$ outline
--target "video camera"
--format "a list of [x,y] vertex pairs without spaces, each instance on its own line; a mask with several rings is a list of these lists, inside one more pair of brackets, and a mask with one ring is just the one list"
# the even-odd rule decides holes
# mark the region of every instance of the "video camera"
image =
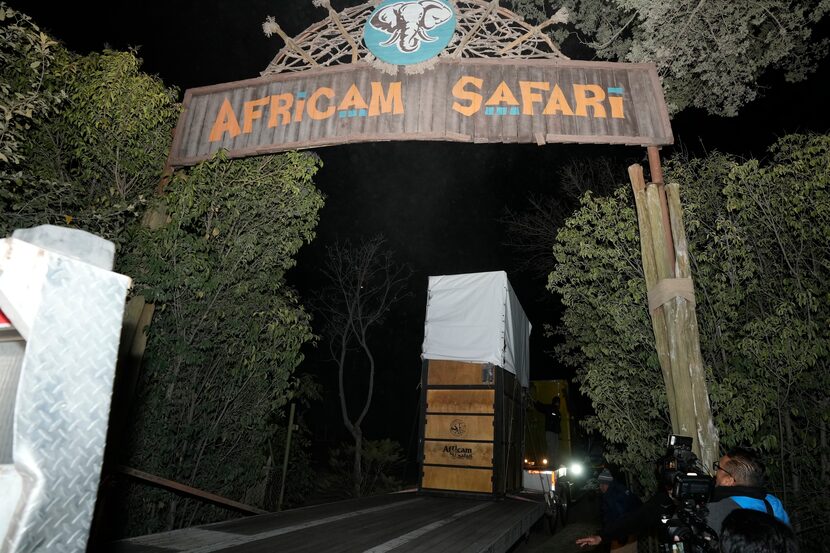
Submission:
[[673,501],[674,507],[671,512],[663,513],[660,552],[708,553],[718,550],[718,537],[707,524],[708,504],[714,485],[714,481],[699,464],[697,456],[692,452],[692,437],[669,435],[666,454],[659,461],[660,484],[671,489],[669,493]]

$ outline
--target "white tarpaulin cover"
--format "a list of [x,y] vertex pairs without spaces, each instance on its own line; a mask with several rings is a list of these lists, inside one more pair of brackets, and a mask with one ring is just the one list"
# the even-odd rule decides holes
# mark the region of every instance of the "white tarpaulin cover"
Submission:
[[510,284],[504,271],[437,276],[429,276],[424,342],[422,350],[422,358],[488,363],[501,367],[517,376],[522,386],[527,388],[529,381],[529,338],[531,326]]

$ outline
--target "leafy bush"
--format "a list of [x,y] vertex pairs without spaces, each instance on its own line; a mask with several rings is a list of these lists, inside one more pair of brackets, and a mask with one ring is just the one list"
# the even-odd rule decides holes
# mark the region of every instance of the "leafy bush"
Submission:
[[[723,446],[752,445],[764,454],[772,487],[782,497],[805,541],[808,532],[817,533],[816,521],[826,520],[828,504],[817,500],[830,484],[826,447],[830,404],[825,393],[830,383],[830,142],[830,135],[788,135],[771,147],[769,161],[742,161],[717,152],[701,159],[673,158],[666,167],[667,181],[679,181],[696,294],[696,308],[712,408]],[[655,487],[648,467],[661,451],[665,436],[670,432],[664,390],[653,342],[641,265],[635,215],[629,186],[622,186],[609,197],[583,196],[582,205],[559,232],[554,252],[558,265],[549,278],[549,289],[561,295],[565,311],[559,331],[566,338],[558,353],[563,361],[574,368],[582,391],[591,398],[597,414],[585,426],[602,432],[610,445],[607,458],[638,478],[646,489]],[[824,543],[816,536],[810,543]]]
[[[174,175],[155,211],[166,215],[166,224],[136,231],[124,268],[135,280],[135,290],[157,306],[148,342],[140,398],[133,433],[132,463],[153,473],[238,500],[255,496],[264,501],[263,493],[250,491],[269,479],[281,460],[273,459],[275,429],[285,425],[285,408],[292,399],[309,395],[308,384],[294,373],[303,358],[299,348],[313,339],[309,316],[284,278],[301,246],[312,239],[323,199],[311,181],[321,162],[312,154],[294,152],[230,161],[222,155]],[[165,506],[165,523],[149,520],[150,504],[134,511],[137,532],[186,526],[204,520],[193,513],[197,507],[170,496]]]
[[[402,482],[393,474],[402,467],[405,458],[402,447],[396,442],[388,439],[382,440],[364,440],[362,462],[363,474],[361,479],[360,496],[392,492],[401,489]],[[323,481],[322,488],[326,493],[340,497],[350,497],[354,495],[354,444],[345,444],[330,451],[329,465],[332,473]]]

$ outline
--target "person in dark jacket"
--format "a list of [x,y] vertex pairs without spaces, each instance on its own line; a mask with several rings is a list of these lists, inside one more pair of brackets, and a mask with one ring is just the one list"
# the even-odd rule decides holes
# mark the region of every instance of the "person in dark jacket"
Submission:
[[719,543],[721,553],[798,553],[798,547],[794,532],[791,527],[774,516],[757,510],[749,509],[735,509],[723,521]]
[[732,448],[714,464],[715,476],[715,486],[708,507],[707,524],[720,536],[723,521],[732,512],[738,509],[749,509],[766,512],[784,523],[789,524],[789,517],[780,500],[764,489],[764,466],[754,453],[744,448]]
[[553,397],[550,404],[547,404],[534,400],[534,405],[537,411],[541,412],[545,418],[545,430],[547,458],[549,467],[557,467],[556,463],[560,461],[558,457],[559,443],[559,439],[561,431],[561,424],[562,418],[560,408],[560,398],[558,395]]
[[598,480],[602,498],[601,507],[603,527],[599,534],[577,539],[575,544],[581,547],[587,546],[608,545],[611,551],[628,552],[636,552],[636,535],[643,529],[650,527],[654,521],[658,521],[662,510],[661,500],[656,496],[650,499],[648,510],[644,511],[645,506],[636,495],[615,480],[608,469],[604,469],[599,475]]

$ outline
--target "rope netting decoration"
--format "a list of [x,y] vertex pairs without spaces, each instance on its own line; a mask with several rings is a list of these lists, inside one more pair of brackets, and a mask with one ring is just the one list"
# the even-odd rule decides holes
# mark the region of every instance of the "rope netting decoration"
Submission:
[[[449,44],[437,57],[422,63],[404,66],[406,73],[421,73],[433,66],[437,60],[450,58],[568,59],[544,31],[552,25],[567,23],[568,15],[566,8],[559,9],[551,18],[539,25],[532,25],[510,10],[499,6],[498,0],[451,0],[457,20],[456,30]],[[371,0],[363,4],[337,11],[332,8],[329,0],[313,0],[313,4],[328,11],[328,17],[309,27],[294,38],[287,36],[272,15],[261,25],[266,36],[279,35],[284,42],[284,46],[261,74],[265,75],[347,64],[363,61],[390,74],[397,74],[398,66],[386,63],[374,57],[363,43],[363,31],[366,21],[378,5],[380,0]]]

